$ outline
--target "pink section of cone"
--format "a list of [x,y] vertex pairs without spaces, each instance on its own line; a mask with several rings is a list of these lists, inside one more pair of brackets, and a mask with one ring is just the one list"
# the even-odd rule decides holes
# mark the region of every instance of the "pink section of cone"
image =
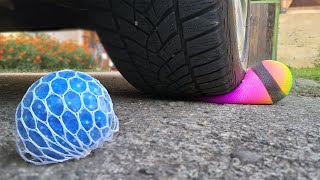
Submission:
[[243,81],[242,82],[235,90],[230,93],[224,95],[211,97],[205,97],[201,98],[201,100],[213,103],[224,104],[272,104],[272,101],[269,95],[269,94],[257,75],[250,69],[249,69],[246,74]]

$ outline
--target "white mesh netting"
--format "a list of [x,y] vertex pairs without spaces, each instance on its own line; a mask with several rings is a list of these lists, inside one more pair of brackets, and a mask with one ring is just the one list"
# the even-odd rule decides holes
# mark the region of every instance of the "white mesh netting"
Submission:
[[78,159],[86,156],[94,149],[102,145],[104,141],[111,140],[114,132],[117,132],[119,128],[118,119],[113,110],[113,105],[110,97],[107,91],[99,81],[86,74],[69,70],[64,70],[46,75],[33,84],[27,91],[17,109],[16,114],[17,149],[22,158],[31,163],[38,165],[48,164],[61,162],[72,159]]

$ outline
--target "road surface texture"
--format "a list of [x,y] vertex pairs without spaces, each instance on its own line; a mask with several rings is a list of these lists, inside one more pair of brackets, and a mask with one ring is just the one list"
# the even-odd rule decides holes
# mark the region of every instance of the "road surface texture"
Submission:
[[[77,161],[70,161],[54,165],[36,166],[24,162],[16,152],[14,138],[15,121],[14,116],[16,106],[31,83],[37,79],[40,75],[24,74],[11,75],[5,74],[0,74],[0,179],[6,180],[13,179],[65,179],[69,180],[76,179],[173,179],[267,179],[271,180],[284,179],[290,180],[299,179],[320,179],[320,100],[319,95],[311,92],[319,92],[319,89],[304,92],[303,96],[294,92],[287,98],[276,105],[266,106],[231,105],[220,105],[197,102],[178,100],[161,99],[146,95],[136,90],[117,74],[95,74],[108,89],[114,102],[116,112],[120,121],[120,132],[116,134],[112,142],[108,143],[85,158]],[[307,86],[311,82],[301,82],[299,86]],[[316,83],[312,88],[319,88]]]

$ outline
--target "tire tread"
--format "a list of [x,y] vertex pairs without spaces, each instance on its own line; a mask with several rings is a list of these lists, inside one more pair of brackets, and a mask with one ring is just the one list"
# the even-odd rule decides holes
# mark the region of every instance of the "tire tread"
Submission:
[[206,96],[217,95],[231,91],[240,83],[237,71],[242,71],[232,60],[230,40],[228,27],[226,25],[228,18],[226,0],[106,0],[106,8],[104,11],[99,8],[93,8],[90,12],[90,14],[102,41],[105,47],[116,66],[126,79],[137,88],[143,91],[155,94],[162,95],[197,96],[202,95]]

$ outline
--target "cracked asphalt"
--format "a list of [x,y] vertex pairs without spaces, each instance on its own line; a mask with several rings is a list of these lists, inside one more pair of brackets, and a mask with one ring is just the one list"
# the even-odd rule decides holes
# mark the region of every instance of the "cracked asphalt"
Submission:
[[[275,105],[267,106],[233,105],[220,105],[182,100],[159,99],[142,93],[136,90],[123,79],[119,74],[95,73],[94,75],[105,85],[111,95],[120,123],[120,131],[114,136],[113,141],[104,144],[102,148],[96,150],[86,158],[76,161],[70,161],[54,165],[36,166],[26,163],[16,152],[15,148],[14,135],[15,121],[14,117],[15,109],[27,89],[42,74],[0,74],[0,179],[6,180],[11,179],[66,179],[70,180],[75,179],[183,179],[267,179],[271,180],[282,179],[292,180],[299,179],[320,179],[320,97],[309,91],[299,94],[300,91],[293,91],[287,98]],[[319,88],[312,92],[319,93]]]

